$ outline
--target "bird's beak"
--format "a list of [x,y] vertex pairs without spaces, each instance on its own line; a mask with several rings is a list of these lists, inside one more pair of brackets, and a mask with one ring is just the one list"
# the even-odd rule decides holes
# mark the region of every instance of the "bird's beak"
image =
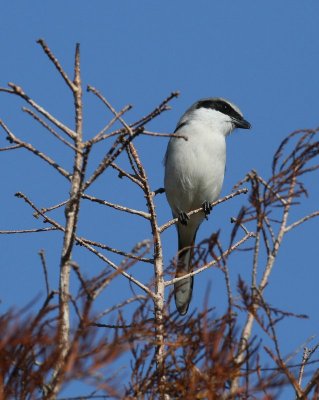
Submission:
[[236,127],[239,128],[246,129],[250,129],[251,127],[251,125],[247,120],[243,119],[235,119],[234,117],[233,121]]

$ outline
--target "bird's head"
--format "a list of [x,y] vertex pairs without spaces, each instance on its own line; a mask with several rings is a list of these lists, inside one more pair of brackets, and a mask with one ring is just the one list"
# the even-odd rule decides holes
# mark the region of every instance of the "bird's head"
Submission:
[[192,123],[196,123],[213,128],[216,128],[226,136],[234,130],[235,128],[250,129],[251,125],[248,121],[244,119],[243,115],[239,108],[229,101],[222,98],[216,98],[210,98],[202,99],[193,104],[185,113],[182,117],[179,124],[180,126]]

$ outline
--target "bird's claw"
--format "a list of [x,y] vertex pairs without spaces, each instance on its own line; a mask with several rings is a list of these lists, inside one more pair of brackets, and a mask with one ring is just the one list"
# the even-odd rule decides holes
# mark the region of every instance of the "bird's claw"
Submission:
[[208,216],[210,213],[213,207],[212,206],[210,202],[206,201],[202,204],[202,208],[205,215],[206,220],[208,220]]
[[158,188],[158,189],[154,191],[154,194],[155,196],[159,194],[165,193],[165,188],[161,187],[162,188]]
[[182,211],[183,212],[180,212],[178,217],[179,221],[181,224],[186,226],[188,221],[191,218],[186,214],[188,213],[186,213]]

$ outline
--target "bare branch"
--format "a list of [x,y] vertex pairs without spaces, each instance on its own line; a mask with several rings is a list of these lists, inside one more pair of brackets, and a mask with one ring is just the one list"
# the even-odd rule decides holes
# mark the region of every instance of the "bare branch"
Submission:
[[124,307],[129,304],[136,301],[145,300],[147,299],[147,297],[143,295],[137,295],[122,302],[113,306],[113,307],[107,309],[101,313],[96,317],[96,320],[98,320],[104,317],[114,311]]
[[152,264],[154,261],[153,259],[140,257],[135,255],[131,253],[129,253],[113,248],[102,243],[101,243],[87,239],[81,237],[77,239],[79,239],[83,242],[90,245],[101,248],[114,253],[122,255],[122,256],[130,258],[135,260]]
[[172,138],[170,137],[184,139],[186,141],[189,139],[185,136],[173,133],[169,134],[153,132],[148,131],[144,130],[142,133],[142,135],[157,137],[163,137]]
[[130,274],[129,274],[122,269],[117,266],[107,258],[101,253],[97,251],[94,247],[85,242],[80,238],[76,238],[77,242],[81,245],[85,247],[114,269],[119,273],[124,276],[130,281],[132,282],[145,292],[147,293],[153,297],[153,294],[151,290],[146,286],[139,281]]
[[252,173],[254,173],[256,177],[271,193],[285,206],[287,202],[286,201],[283,197],[270,186],[262,177],[258,175],[256,171],[252,171]]
[[10,94],[15,94],[14,90],[6,88],[4,88],[0,87],[0,92],[2,92]]
[[[237,191],[230,194],[222,198],[210,203],[212,207],[214,207],[228,200],[241,194],[246,194],[248,191],[247,187],[242,189],[238,189]],[[171,226],[177,223],[178,222],[178,218],[176,218],[171,220],[163,225],[159,227],[159,232],[161,233]],[[203,211],[203,210],[204,209],[200,208],[199,209],[193,210],[186,214],[189,216],[189,217],[193,215]]]
[[[136,131],[133,135],[126,138],[122,136],[116,141],[112,147],[104,157],[100,164],[99,165],[88,180],[84,183],[83,188],[83,192],[103,173],[110,164],[114,162],[114,161],[122,152],[133,139],[141,133],[141,131]],[[115,150],[117,146],[120,141],[122,141],[122,145]]]
[[118,130],[108,134],[104,133],[107,132],[121,116],[132,108],[132,106],[131,105],[127,105],[114,116],[110,121],[96,136],[89,140],[92,144],[97,143],[108,138],[118,134],[123,133],[122,130]]
[[48,276],[47,266],[46,264],[45,253],[43,249],[41,249],[38,254],[39,254],[41,261],[42,266],[44,274],[45,281],[47,293],[47,296],[49,296],[50,290]]
[[285,233],[289,232],[290,230],[295,228],[296,227],[313,218],[319,216],[319,211],[316,211],[308,215],[293,223],[285,228]]
[[57,59],[51,51],[43,39],[42,40],[41,38],[37,40],[37,42],[42,48],[45,53],[52,62],[64,80],[67,85],[72,91],[73,93],[76,89],[76,87],[73,83],[69,78]]
[[11,141],[24,148],[28,150],[46,162],[54,168],[62,175],[66,178],[70,180],[70,173],[68,172],[52,159],[48,156],[35,148],[30,144],[21,140],[14,135],[4,123],[1,119],[0,121],[0,125],[5,131],[7,133],[10,140]]
[[17,95],[23,99],[29,104],[36,110],[45,117],[56,126],[70,137],[73,138],[75,137],[76,133],[58,120],[54,117],[47,111],[33,100],[24,92],[22,88],[14,84],[9,82],[8,86],[12,88],[12,92],[8,92]]
[[134,134],[131,128],[121,117],[103,95],[95,88],[91,86],[87,86],[87,91],[94,93],[107,107],[113,114],[116,119],[118,119],[125,128],[130,135]]
[[136,210],[116,204],[111,203],[107,201],[85,194],[83,194],[82,197],[91,201],[94,202],[113,208],[117,210],[126,212],[128,213],[137,215],[149,220],[150,218],[150,214],[142,211]]
[[12,146],[1,148],[0,147],[0,151],[8,151],[17,149],[22,147],[22,145],[18,145],[20,144]]
[[131,181],[139,186],[143,189],[143,184],[139,178],[128,173],[121,168],[116,164],[113,162],[109,164],[111,167],[119,172],[119,178],[121,178],[124,176],[131,180]]
[[[53,206],[47,208],[43,208],[42,207],[41,212],[44,214],[48,212],[52,211],[61,207],[67,204],[69,200],[70,199],[66,200]],[[34,215],[35,218],[38,218],[39,215],[36,212]]]
[[137,127],[146,125],[146,124],[157,116],[161,114],[161,113],[170,109],[167,105],[171,100],[178,97],[180,93],[177,91],[171,93],[168,97],[161,102],[161,104],[148,114],[139,120],[130,125],[131,128],[135,128]]
[[220,256],[208,263],[202,267],[188,274],[186,274],[181,277],[175,278],[171,280],[167,281],[165,281],[165,286],[168,286],[174,284],[179,281],[184,279],[198,274],[215,265],[224,258],[225,258],[245,242],[249,239],[255,236],[255,232],[249,232],[249,233],[244,236],[244,237],[234,244],[228,249]]
[[0,230],[0,234],[13,234],[30,233],[36,233],[41,232],[54,231],[58,229],[55,227],[49,227],[47,228],[38,228],[32,229],[14,230]]
[[305,367],[309,359],[309,350],[306,346],[304,349],[302,360],[300,367],[299,375],[298,378],[298,383],[300,387],[301,385]]
[[46,129],[51,133],[59,140],[72,149],[72,150],[77,151],[76,147],[65,139],[60,135],[51,127],[42,119],[36,114],[31,110],[25,107],[22,107],[22,110],[27,113],[31,116],[38,122]]

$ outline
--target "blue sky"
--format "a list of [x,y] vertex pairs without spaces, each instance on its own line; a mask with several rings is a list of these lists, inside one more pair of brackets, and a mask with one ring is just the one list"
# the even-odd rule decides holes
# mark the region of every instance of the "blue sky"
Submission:
[[[75,43],[81,43],[82,76],[84,83],[98,87],[117,110],[129,102],[135,106],[126,117],[130,123],[153,108],[172,91],[179,89],[181,96],[172,102],[172,110],[153,121],[149,127],[158,132],[172,132],[181,114],[197,99],[209,96],[225,97],[236,103],[253,126],[251,132],[237,131],[228,139],[227,166],[223,194],[227,194],[236,182],[252,169],[259,171],[266,179],[269,175],[272,155],[285,136],[292,131],[301,128],[316,128],[319,124],[318,104],[319,90],[318,68],[319,62],[319,3],[311,0],[282,2],[271,0],[262,5],[252,0],[238,2],[201,0],[145,1],[21,1],[2,3],[1,40],[0,87],[12,81],[20,85],[36,100],[65,122],[72,124],[72,99],[61,80],[36,43],[37,38],[44,38],[62,64],[71,73]],[[317,283],[318,279],[318,222],[314,220],[302,229],[288,235],[280,254],[266,296],[267,300],[280,308],[310,315],[309,321],[288,320],[278,329],[285,353],[292,351],[309,336],[319,332]],[[22,190],[41,206],[49,206],[67,198],[67,184],[46,166],[23,151],[1,154],[0,176],[2,187],[0,199],[1,229],[25,228],[38,226],[29,209],[12,195]],[[44,291],[41,268],[37,253],[41,247],[46,249],[52,286],[57,286],[58,252],[61,246],[60,235],[54,233],[34,236],[2,236],[0,296],[3,310],[14,305],[22,305]],[[93,239],[103,241],[115,247],[123,246],[128,250],[139,240],[150,237],[149,227],[134,218],[128,220],[122,215],[102,209],[95,209],[93,219],[84,204],[80,229]],[[17,135],[56,156],[57,160],[68,166],[67,152],[61,151],[53,139],[19,111],[22,102],[0,93],[0,116]],[[136,142],[146,166],[153,189],[163,186],[162,161],[167,143],[166,139],[139,138]],[[134,188],[115,179],[110,171],[94,187],[94,192],[103,198],[136,207],[144,207],[143,199]],[[229,217],[235,215],[243,200],[238,199],[216,209],[209,221],[200,228],[199,239],[220,228],[229,231]],[[85,135],[89,137],[100,129],[110,116],[92,95],[85,94]],[[211,303],[217,306],[221,281],[217,271],[196,278],[193,306],[201,306],[207,282],[212,281]],[[303,209],[297,210],[296,216],[318,208],[318,175],[307,181],[311,191]],[[85,271],[98,271],[102,264],[80,249],[75,256]],[[172,229],[163,236],[166,262],[175,254],[176,232]],[[162,223],[170,218],[170,211],[163,196],[157,199],[157,210]],[[127,282],[121,280],[110,289],[110,294],[129,293]],[[245,263],[232,263],[234,283],[238,274],[245,274]],[[141,266],[135,273],[142,278],[149,275]],[[104,148],[100,148],[93,157],[97,163]],[[1,147],[7,143],[1,133]],[[128,227],[123,237],[123,226]],[[105,302],[111,301],[106,293]]]

